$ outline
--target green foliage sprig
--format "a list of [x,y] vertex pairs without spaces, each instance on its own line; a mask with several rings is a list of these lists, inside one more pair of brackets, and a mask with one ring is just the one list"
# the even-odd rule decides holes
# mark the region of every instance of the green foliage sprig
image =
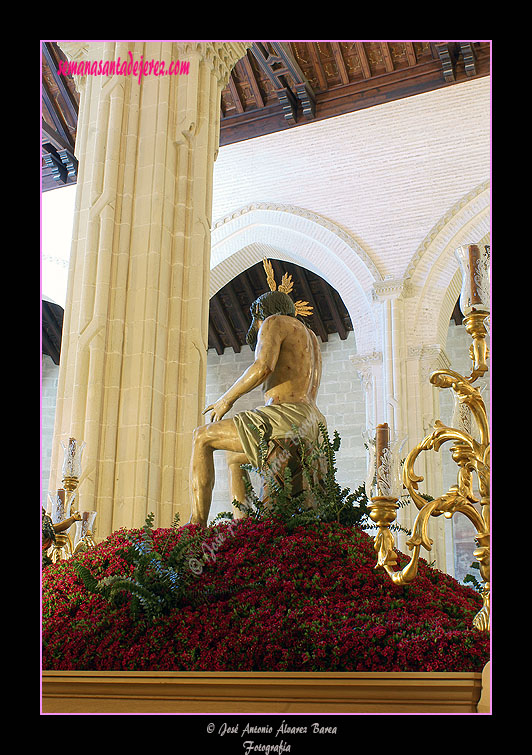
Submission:
[[97,580],[87,568],[78,562],[73,566],[88,591],[100,595],[114,605],[118,605],[130,598],[130,612],[133,619],[144,617],[150,622],[163,615],[182,603],[185,597],[189,600],[199,597],[199,593],[193,589],[194,575],[189,566],[190,557],[198,552],[202,534],[195,532],[185,531],[164,560],[163,557],[167,549],[170,535],[178,528],[179,515],[176,516],[164,546],[159,553],[155,548],[152,529],[155,515],[150,512],[139,535],[130,535],[131,543],[125,554],[126,559],[133,567],[132,574],[117,574]]
[[[332,441],[325,426],[319,424],[320,438],[313,446],[307,445],[294,428],[294,437],[297,441],[303,476],[306,482],[306,489],[297,495],[293,494],[292,472],[288,463],[284,469],[282,477],[276,476],[267,460],[267,442],[262,434],[259,443],[259,450],[262,466],[260,472],[267,484],[270,495],[267,505],[257,496],[248,478],[243,478],[247,497],[244,503],[233,500],[233,506],[255,519],[272,518],[281,520],[290,531],[301,525],[309,525],[321,522],[332,522],[369,529],[376,527],[369,518],[368,500],[363,483],[354,490],[340,485],[337,481],[336,455],[341,445],[340,436],[335,429]],[[393,524],[390,529],[411,534],[409,530],[397,524]],[[248,471],[259,471],[248,463],[241,467]],[[231,514],[224,513],[218,516],[231,518]]]
[[[463,578],[463,583],[465,584],[469,583],[473,589],[480,593],[482,593],[485,587],[486,586],[479,581],[473,573],[469,573]],[[477,561],[470,564],[470,569],[480,570],[480,565]]]

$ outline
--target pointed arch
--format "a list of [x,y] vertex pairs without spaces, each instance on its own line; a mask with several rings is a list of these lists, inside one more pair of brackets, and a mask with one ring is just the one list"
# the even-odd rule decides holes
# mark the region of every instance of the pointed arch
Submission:
[[342,229],[318,215],[298,207],[264,203],[254,203],[238,210],[215,223],[211,234],[211,274],[210,293],[211,297],[238,274],[266,257],[271,257],[292,262],[308,269],[319,275],[338,291],[349,313],[353,324],[358,351],[371,351],[375,345],[376,322],[372,306],[372,292],[374,282],[383,279],[376,266],[362,246]]
[[468,193],[447,212],[432,229],[413,256],[405,277],[411,292],[415,298],[408,336],[409,343],[439,343],[443,348],[446,340],[450,316],[461,288],[461,277],[458,264],[454,252],[457,247],[469,243],[489,244],[490,226],[490,193],[489,184],[487,180]]

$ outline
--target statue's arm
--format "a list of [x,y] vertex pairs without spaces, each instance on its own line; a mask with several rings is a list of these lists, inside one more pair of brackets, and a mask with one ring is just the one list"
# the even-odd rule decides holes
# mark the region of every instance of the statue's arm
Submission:
[[79,512],[75,512],[72,516],[65,520],[57,524],[53,524],[53,528],[56,533],[60,533],[66,530],[75,522],[81,520],[81,515]]
[[255,351],[255,359],[253,363],[218,400],[215,404],[211,405],[205,409],[204,413],[211,411],[211,421],[220,420],[231,408],[238,399],[263,383],[273,371],[277,363],[283,338],[282,330],[275,314],[265,320],[259,331]]

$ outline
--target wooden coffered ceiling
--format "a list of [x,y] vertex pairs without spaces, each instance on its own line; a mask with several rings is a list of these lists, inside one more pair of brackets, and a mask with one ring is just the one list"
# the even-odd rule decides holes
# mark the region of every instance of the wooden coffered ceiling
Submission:
[[41,114],[42,118],[41,132],[42,154],[42,190],[45,191],[75,183],[77,179],[77,161],[74,154],[79,104],[79,95],[75,88],[72,77],[58,73],[60,60],[67,60],[57,44],[50,42],[42,42]]
[[222,93],[220,145],[226,144],[373,106],[490,74],[490,42],[364,41],[306,41],[302,42],[255,42],[233,69],[228,85]]
[[[220,146],[233,143],[455,84],[490,74],[490,41],[295,41],[255,42],[234,68],[220,99]],[[55,42],[42,42],[42,190],[46,192],[77,181],[77,161],[74,154],[79,100],[72,77],[58,73],[59,61],[66,58]],[[209,346],[221,354],[228,346],[240,352],[250,322],[249,307],[252,301],[267,289],[263,270],[261,263],[238,276],[211,299],[209,321]],[[284,272],[293,273],[295,297],[310,301],[314,306],[314,316],[307,321],[323,342],[336,331],[343,340],[352,326],[347,312],[338,294],[323,280],[307,270],[273,260],[278,281]],[[43,342],[53,336],[52,358],[58,359],[57,330],[57,313],[43,303]]]
[[[271,42],[254,42],[243,58],[237,62],[221,95],[220,145],[232,143],[429,91],[490,74],[490,41],[429,42],[425,41],[316,41],[294,42]],[[74,153],[79,99],[72,77],[58,73],[59,61],[66,58],[55,42],[42,42],[42,189],[47,191],[76,181],[77,163]]]

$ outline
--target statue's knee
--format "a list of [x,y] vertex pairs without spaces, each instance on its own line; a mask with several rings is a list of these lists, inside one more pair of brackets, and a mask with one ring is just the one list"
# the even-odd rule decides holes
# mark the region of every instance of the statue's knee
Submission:
[[192,440],[194,447],[204,445],[207,439],[207,427],[205,424],[204,426],[200,426],[196,428],[193,432]]
[[226,455],[227,464],[230,469],[237,470],[241,472],[240,467],[243,464],[249,463],[247,457],[244,453],[240,452],[233,452],[229,451]]

